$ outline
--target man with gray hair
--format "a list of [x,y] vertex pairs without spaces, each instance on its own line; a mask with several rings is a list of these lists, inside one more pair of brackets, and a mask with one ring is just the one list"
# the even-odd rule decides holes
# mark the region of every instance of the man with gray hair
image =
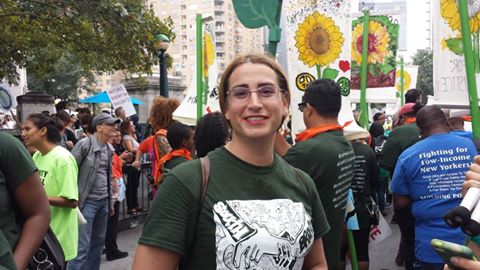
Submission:
[[78,253],[77,257],[68,263],[68,270],[79,270],[83,269],[96,270],[100,268],[100,261],[102,249],[104,244],[109,213],[113,211],[113,205],[110,201],[111,197],[110,179],[112,170],[112,147],[108,144],[108,140],[112,137],[120,120],[112,117],[108,114],[102,113],[93,118],[92,122],[92,126],[95,131],[93,135],[80,140],[72,149],[72,153],[76,159],[79,170],[78,180],[79,194],[79,208],[88,223],[79,225],[79,238]]

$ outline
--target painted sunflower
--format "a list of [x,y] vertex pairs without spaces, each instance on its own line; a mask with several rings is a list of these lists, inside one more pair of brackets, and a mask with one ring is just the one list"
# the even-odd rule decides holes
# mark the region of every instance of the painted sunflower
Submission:
[[[390,36],[386,28],[387,27],[376,21],[372,20],[369,23],[369,31],[368,38],[369,42],[368,49],[368,58],[367,62],[372,64],[377,63],[383,64],[386,57],[388,57],[391,52],[389,49]],[[363,29],[363,23],[358,23],[354,28],[352,32],[352,60],[360,65],[362,62],[362,51]]]
[[[441,15],[449,25],[452,30],[461,30],[460,21],[460,16],[456,0],[441,0]],[[468,3],[469,20],[470,28],[471,32],[478,32],[480,29],[480,1],[476,0],[469,0]]]
[[209,66],[213,64],[214,62],[214,48],[213,41],[211,35],[207,32],[205,33],[204,34],[204,44],[202,52],[203,62],[203,76],[208,78],[208,74]]
[[[410,85],[412,81],[410,75],[405,69],[403,73],[404,77],[404,89],[410,89]],[[396,87],[397,91],[400,91],[400,71],[401,70],[397,69],[396,74]]]
[[298,48],[299,54],[299,59],[310,67],[315,65],[322,66],[327,66],[335,61],[340,55],[344,41],[343,35],[340,30],[339,26],[336,25],[333,19],[317,12],[312,13],[314,14],[308,16],[299,26],[295,36],[296,44],[294,45]]

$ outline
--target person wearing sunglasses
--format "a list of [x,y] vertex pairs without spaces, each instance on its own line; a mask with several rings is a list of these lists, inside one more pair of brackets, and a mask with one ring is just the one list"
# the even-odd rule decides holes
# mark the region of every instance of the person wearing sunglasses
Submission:
[[290,94],[286,76],[280,66],[268,56],[249,54],[235,59],[223,73],[219,87],[219,99],[221,110],[231,129],[232,138],[227,144],[207,154],[210,164],[210,174],[203,203],[201,197],[202,166],[199,160],[188,161],[177,166],[167,174],[154,200],[136,251],[133,269],[177,269],[178,264],[183,269],[327,269],[321,237],[330,229],[313,182],[309,176],[287,164],[283,159],[274,153],[274,136],[288,113]]
[[325,253],[329,269],[339,269],[341,249],[342,229],[344,223],[347,195],[353,175],[354,153],[352,147],[343,135],[343,127],[338,124],[338,117],[341,107],[341,99],[340,88],[334,81],[326,79],[320,79],[310,83],[302,98],[302,102],[298,104],[298,109],[302,112],[305,125],[307,129],[301,133],[296,135],[296,143],[292,148],[280,135],[276,135],[276,151],[291,165],[304,171],[313,178],[328,220],[332,229],[322,238],[325,248]]

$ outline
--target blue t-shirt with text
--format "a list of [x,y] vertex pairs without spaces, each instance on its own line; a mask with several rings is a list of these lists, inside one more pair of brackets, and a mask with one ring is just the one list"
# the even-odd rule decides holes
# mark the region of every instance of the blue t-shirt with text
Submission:
[[477,152],[475,147],[471,140],[454,135],[444,133],[432,135],[418,142],[403,152],[400,156],[395,169],[391,186],[392,191],[397,194],[408,196],[412,199],[412,213],[415,218],[415,255],[421,261],[431,263],[443,263],[442,259],[435,252],[430,244],[431,239],[435,238],[455,243],[462,244],[466,236],[459,228],[453,229],[445,223],[443,217],[446,212],[461,203],[461,188],[465,174],[468,170]]

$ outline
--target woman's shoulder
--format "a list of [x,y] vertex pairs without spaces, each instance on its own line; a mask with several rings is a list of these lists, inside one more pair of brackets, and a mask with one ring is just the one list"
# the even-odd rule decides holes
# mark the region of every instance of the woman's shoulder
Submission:
[[74,162],[76,163],[75,159],[71,152],[69,151],[65,148],[61,146],[57,146],[54,148],[55,154],[55,159],[56,159],[64,163],[69,163]]

